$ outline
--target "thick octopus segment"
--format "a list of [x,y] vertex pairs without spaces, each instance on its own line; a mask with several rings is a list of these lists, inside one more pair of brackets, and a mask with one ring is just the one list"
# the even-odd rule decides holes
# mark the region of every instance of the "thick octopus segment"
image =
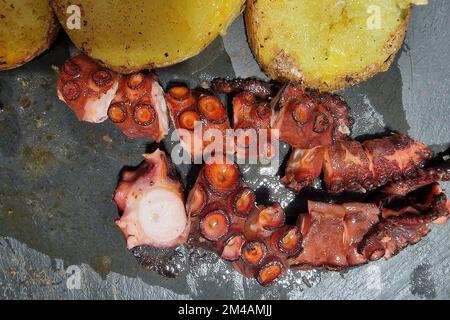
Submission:
[[58,97],[64,102],[73,110],[80,121],[85,121],[95,123],[99,123],[104,122],[108,118],[107,114],[109,106],[114,97],[119,86],[121,76],[116,73],[102,67],[86,56],[81,54],[70,58],[66,60],[60,71],[57,87]]
[[144,155],[145,161],[134,171],[124,171],[114,194],[114,200],[123,216],[116,220],[116,225],[120,228],[126,239],[128,249],[132,249],[138,246],[150,246],[158,248],[170,248],[186,242],[189,232],[190,220],[186,213],[184,202],[183,187],[176,177],[173,166],[168,161],[164,152],[158,150],[153,153]]
[[340,97],[336,95],[325,94],[314,91],[306,90],[297,84],[290,83],[283,88],[272,102],[273,110],[271,125],[272,129],[278,129],[281,140],[289,144],[295,148],[304,149],[311,149],[318,146],[326,146],[331,145],[336,141],[347,139],[351,131],[353,121],[349,114],[349,110],[344,100]]
[[166,95],[166,99],[172,121],[176,128],[180,138],[180,143],[185,150],[195,159],[202,157],[205,150],[214,143],[215,137],[206,135],[207,129],[210,134],[222,137],[223,146],[226,146],[226,152],[231,150],[234,154],[233,140],[230,148],[226,139],[227,131],[231,128],[226,109],[218,97],[212,95],[193,91],[184,86],[171,87]]
[[308,204],[309,213],[300,215],[298,223],[300,231],[303,236],[303,250],[300,255],[290,261],[291,265],[299,269],[311,269],[326,268],[330,270],[339,270],[348,267],[366,263],[368,260],[357,251],[357,246],[362,240],[364,236],[372,227],[378,223],[380,210],[377,205],[373,204],[353,203],[348,203],[341,205],[314,202],[310,201]]
[[388,259],[397,254],[408,245],[417,243],[430,232],[430,223],[443,223],[449,218],[449,204],[446,197],[436,182],[423,188],[420,184],[404,195],[385,198],[387,189],[381,191],[382,197],[378,203],[371,204],[357,203],[333,204],[309,202],[309,212],[299,216],[298,225],[303,238],[303,251],[296,257],[287,261],[292,267],[303,270],[323,268],[330,270],[338,270],[359,265],[382,258]]
[[150,137],[157,142],[161,141],[167,134],[168,130],[168,118],[167,109],[164,97],[164,93],[161,87],[153,75],[146,75],[141,73],[137,73],[122,78],[117,93],[108,110],[108,118],[119,127],[127,137],[132,138]]
[[267,285],[280,277],[283,271],[287,269],[287,258],[299,252],[301,237],[296,227],[284,226],[285,214],[280,206],[258,207],[255,203],[255,193],[241,181],[239,168],[233,164],[205,164],[196,182],[189,195],[187,203],[187,210],[192,220],[191,237],[195,246],[200,247],[214,251],[224,259],[233,262],[234,267],[245,276],[254,277],[263,285]]
[[158,142],[162,140],[168,133],[168,116],[164,93],[154,75],[139,73],[123,77],[115,72],[105,69],[85,55],[81,54],[70,58],[66,61],[60,71],[60,75],[57,86],[59,98],[73,110],[80,121],[99,123],[109,119],[114,123],[130,138],[149,138]]
[[365,192],[386,184],[390,181],[397,180],[404,176],[409,176],[421,167],[431,158],[432,152],[427,146],[402,134],[393,134],[384,138],[368,140],[361,143],[357,141],[339,141],[328,147],[319,147],[309,150],[294,149],[288,163],[285,176],[281,181],[286,185],[297,192],[311,183],[313,179],[318,178],[323,170],[325,183],[328,190],[333,193],[340,193],[345,191],[358,192]]
[[251,155],[256,156],[262,153],[267,158],[271,158],[275,153],[271,144],[272,134],[270,126],[270,121],[272,114],[272,110],[267,102],[258,102],[254,94],[246,91],[235,96],[233,100],[233,127],[235,131],[236,139],[236,148],[238,155],[243,155],[247,156]]

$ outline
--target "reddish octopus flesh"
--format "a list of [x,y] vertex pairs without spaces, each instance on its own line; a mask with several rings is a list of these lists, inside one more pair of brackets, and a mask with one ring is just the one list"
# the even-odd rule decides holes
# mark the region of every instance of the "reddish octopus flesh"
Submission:
[[221,142],[214,151],[220,150],[220,155],[226,151],[230,151],[234,154],[234,143],[229,147],[227,140],[227,130],[231,129],[226,109],[218,97],[211,94],[194,91],[185,86],[177,86],[169,89],[166,98],[171,118],[179,135],[181,146],[189,153],[192,158],[197,159],[202,158],[209,145],[216,148],[215,139]]
[[99,123],[103,122],[109,118],[114,123],[130,138],[148,138],[158,142],[162,140],[168,133],[168,116],[164,93],[155,76],[151,74],[138,73],[127,76],[122,76],[110,70],[104,68],[85,55],[79,54],[68,59],[60,70],[57,88],[59,98],[73,110],[80,121]]
[[397,180],[401,177],[410,175],[425,164],[432,156],[432,151],[425,145],[402,134],[392,134],[386,137],[359,142],[354,140],[338,141],[330,146],[320,146],[309,150],[297,149],[293,150],[287,165],[286,172],[282,182],[290,188],[297,191],[308,185],[323,172],[324,180],[328,190],[333,193],[340,193],[345,191],[364,192],[381,186],[392,180]]

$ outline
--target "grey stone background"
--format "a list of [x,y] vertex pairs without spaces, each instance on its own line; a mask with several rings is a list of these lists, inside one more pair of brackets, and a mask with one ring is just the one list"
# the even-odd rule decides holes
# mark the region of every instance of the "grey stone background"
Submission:
[[[51,66],[60,66],[73,49],[66,37],[62,36],[52,49],[36,60],[19,69],[0,73],[0,243],[0,299],[312,299],[450,299],[450,225],[434,226],[431,234],[418,244],[409,247],[391,261],[381,261],[340,273],[319,271],[297,272],[290,271],[284,279],[270,288],[261,288],[254,280],[244,279],[216,257],[201,251],[190,252],[183,248],[178,249],[182,271],[176,279],[170,279],[140,268],[131,253],[126,250],[122,236],[113,223],[118,213],[110,198],[122,166],[139,164],[149,144],[146,140],[128,140],[111,124],[94,125],[77,122],[71,111],[57,100],[55,92],[56,73]],[[429,5],[414,9],[405,45],[390,70],[343,92],[356,120],[354,136],[380,132],[388,128],[404,132],[431,145],[437,153],[446,150],[450,141],[449,95],[450,91],[450,1],[432,0]],[[241,77],[255,76],[264,78],[249,50],[245,37],[243,21],[240,17],[224,37],[218,39],[199,56],[173,67],[157,71],[164,86],[173,81],[184,81],[194,86],[218,76]],[[279,201],[290,215],[296,215],[302,201],[279,184],[278,177],[261,177],[256,167],[243,167],[244,179],[258,191],[258,201]],[[196,168],[180,165],[179,170],[188,189],[192,183]],[[166,141],[163,146],[170,151],[174,143]],[[80,275],[80,288],[73,280]],[[74,268],[77,272],[72,276],[67,272]]]

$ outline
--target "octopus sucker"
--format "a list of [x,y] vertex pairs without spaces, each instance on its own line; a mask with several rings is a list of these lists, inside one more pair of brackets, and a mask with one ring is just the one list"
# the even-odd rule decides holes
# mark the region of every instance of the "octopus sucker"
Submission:
[[158,150],[153,153],[144,155],[145,161],[134,171],[126,171],[122,173],[122,177],[114,195],[114,200],[122,214],[116,221],[116,225],[120,228],[127,241],[127,246],[130,250],[135,247],[144,245],[159,248],[170,248],[186,242],[190,228],[190,220],[185,211],[183,189],[181,183],[173,178],[174,174],[170,172],[173,168],[162,151]]
[[224,242],[222,251],[220,255],[221,258],[223,259],[231,262],[236,261],[241,257],[242,253],[242,248],[246,241],[246,239],[244,233],[240,232],[232,234],[225,242]]
[[270,241],[275,250],[279,252],[278,256],[279,255],[286,257],[290,257],[298,255],[302,249],[302,235],[298,227],[294,226],[285,225],[272,234]]
[[402,134],[392,134],[385,137],[360,142],[355,140],[346,140],[338,141],[329,146],[323,146],[306,150],[294,149],[288,162],[285,175],[281,180],[288,188],[298,191],[307,186],[323,172],[323,178],[328,191],[332,193],[353,192],[366,192],[401,178],[413,175],[418,170],[432,157],[432,150],[422,143]]
[[244,218],[248,216],[251,212],[255,205],[256,196],[254,192],[250,188],[246,187],[244,187],[232,198],[232,202],[231,204],[233,212],[238,216]]
[[212,191],[218,194],[224,195],[228,194],[234,190],[238,184],[240,179],[240,174],[239,170],[236,165],[224,164],[217,164],[216,163],[206,166],[204,172],[205,178]]
[[61,70],[57,85],[59,98],[73,110],[80,121],[99,123],[109,119],[121,129],[125,135],[131,138],[148,138],[157,142],[161,141],[168,134],[168,113],[163,90],[155,76],[151,74],[137,73],[125,76],[106,69],[83,54],[79,54],[66,60]]
[[227,215],[224,211],[220,210],[216,210],[209,212],[201,218],[200,223],[200,228],[202,236],[208,240],[212,241],[216,241],[222,238],[228,233],[230,225],[230,221]]
[[246,235],[250,239],[261,237],[265,238],[270,236],[276,230],[284,225],[285,219],[285,214],[279,203],[271,206],[265,207],[261,207],[256,210],[250,215],[245,224],[244,230]]
[[284,264],[280,261],[276,260],[272,260],[259,268],[256,275],[256,281],[263,286],[267,286],[274,282],[276,279],[280,277],[285,270],[286,268]]

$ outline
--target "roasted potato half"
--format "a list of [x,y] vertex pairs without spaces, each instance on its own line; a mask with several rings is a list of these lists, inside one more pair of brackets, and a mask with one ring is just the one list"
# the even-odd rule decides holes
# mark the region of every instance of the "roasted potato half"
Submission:
[[0,70],[6,70],[18,67],[33,59],[47,49],[55,39],[59,29],[59,24],[49,4],[49,0],[0,0]]
[[386,72],[403,43],[408,24],[411,7],[411,3],[426,4],[425,0],[322,0],[318,1],[302,0],[248,0],[245,18],[249,42],[256,59],[266,73],[273,79],[285,81],[302,81],[305,86],[326,91],[334,91],[363,81],[382,71]]
[[[61,23],[76,46],[85,53],[111,69],[123,73],[130,73],[143,69],[168,66],[182,61],[196,55],[201,51],[220,34],[225,32],[228,27],[242,10],[245,0],[150,0],[110,0],[106,1],[90,0],[52,0],[52,5]],[[70,4],[78,6],[81,16],[80,29],[74,29],[74,7],[69,8]],[[67,23],[69,18],[71,28]]]

